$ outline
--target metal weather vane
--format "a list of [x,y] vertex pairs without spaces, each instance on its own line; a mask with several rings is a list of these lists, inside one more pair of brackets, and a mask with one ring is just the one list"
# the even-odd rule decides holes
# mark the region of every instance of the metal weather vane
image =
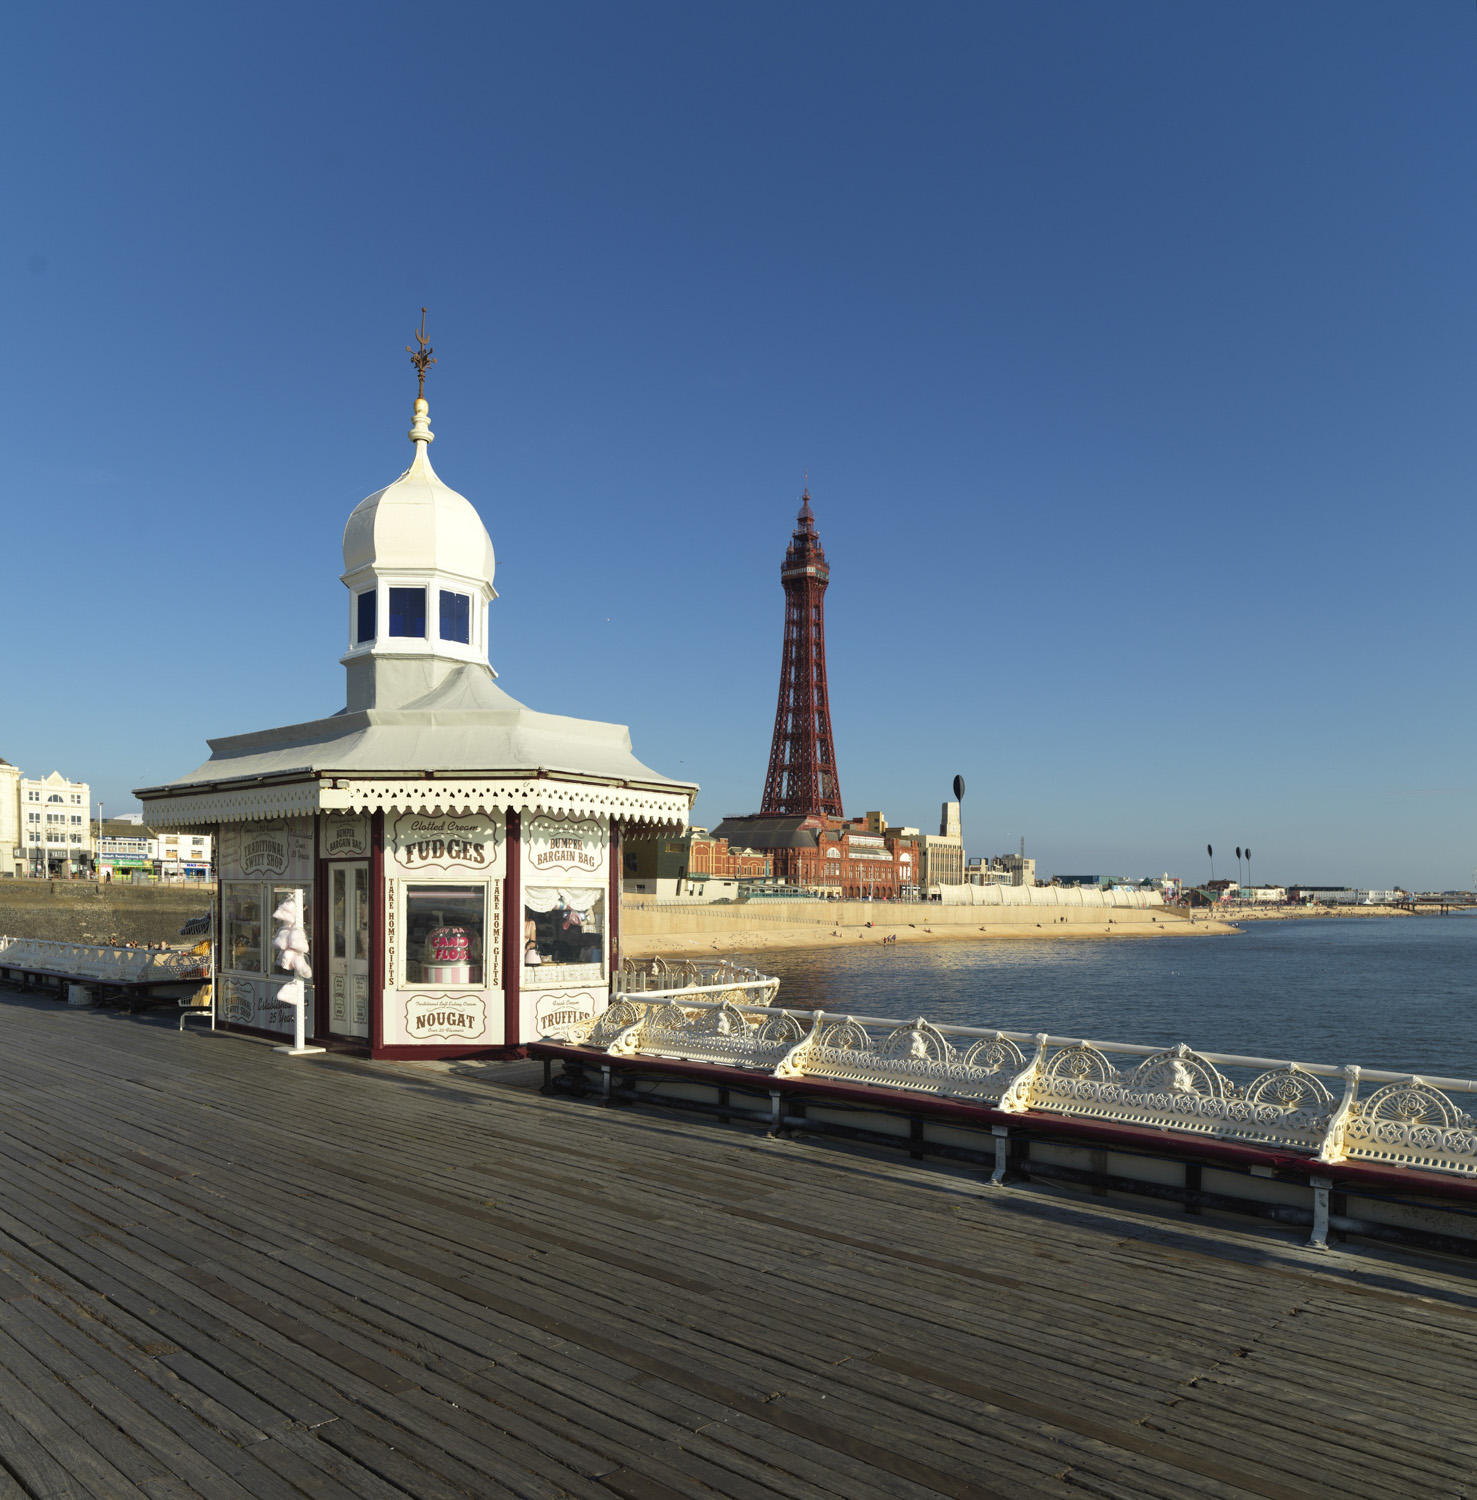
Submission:
[[428,366],[437,362],[433,357],[433,351],[425,336],[426,307],[422,307],[421,329],[413,335],[419,345],[419,350],[406,345],[406,352],[411,353],[413,366],[417,369],[419,385],[417,399],[424,399],[424,382]]

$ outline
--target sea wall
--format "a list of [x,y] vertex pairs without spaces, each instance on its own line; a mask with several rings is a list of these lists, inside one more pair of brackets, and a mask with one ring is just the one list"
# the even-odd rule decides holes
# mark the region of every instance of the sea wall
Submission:
[[1162,893],[1156,889],[1106,889],[1090,886],[1059,886],[946,884],[939,887],[942,906],[990,907],[1012,906],[1066,908],[1158,909],[1164,906]]
[[622,947],[627,956],[690,952],[700,948],[730,951],[757,947],[831,946],[836,936],[877,941],[895,933],[900,941],[974,937],[1065,937],[1219,931],[1229,930],[1215,920],[1192,923],[1176,909],[1138,907],[1002,905],[988,907],[946,906],[940,904],[849,901],[761,901],[720,905],[672,904],[627,897],[622,902]]
[[214,884],[166,885],[136,885],[120,882],[11,879],[0,881],[0,934],[12,937],[83,943],[158,942],[180,943],[179,929],[188,919],[206,914],[214,893]]

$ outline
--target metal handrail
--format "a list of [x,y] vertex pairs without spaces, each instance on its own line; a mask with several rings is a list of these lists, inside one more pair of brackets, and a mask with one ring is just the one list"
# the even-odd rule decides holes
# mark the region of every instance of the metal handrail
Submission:
[[[664,992],[617,992],[608,1012],[549,1035],[618,1056],[681,1059],[749,1069],[777,1080],[819,1078],[933,1094],[991,1106],[1003,1115],[1044,1113],[1182,1132],[1303,1153],[1322,1165],[1354,1160],[1477,1176],[1477,1120],[1447,1095],[1477,1093],[1477,1080],[1193,1050],[1183,1043],[1165,1047],[862,1015],[840,1015],[732,1000],[732,985],[691,985]],[[1256,1073],[1240,1083],[1221,1069]],[[1114,1057],[1137,1060],[1133,1068],[1114,1066]],[[1338,1079],[1342,1089],[1327,1089],[1322,1079]],[[725,987],[731,994],[707,998]]]

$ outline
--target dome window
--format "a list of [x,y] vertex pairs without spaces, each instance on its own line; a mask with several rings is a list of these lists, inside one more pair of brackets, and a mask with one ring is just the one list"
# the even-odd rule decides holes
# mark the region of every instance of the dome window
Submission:
[[389,636],[426,638],[426,590],[422,588],[400,588],[390,587],[389,592]]
[[442,640],[470,644],[470,599],[468,595],[441,589],[439,601],[439,635]]
[[357,621],[356,644],[362,644],[375,640],[377,625],[377,590],[371,589],[357,594]]

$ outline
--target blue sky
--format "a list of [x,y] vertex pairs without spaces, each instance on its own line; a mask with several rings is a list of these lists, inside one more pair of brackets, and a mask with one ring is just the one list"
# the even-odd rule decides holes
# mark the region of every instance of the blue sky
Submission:
[[534,707],[625,722],[649,765],[702,783],[700,822],[758,807],[772,722],[782,627],[778,569],[806,471],[833,573],[827,623],[838,763],[847,810],[930,827],[955,772],[966,775],[965,836],[974,854],[1027,845],[1047,870],[1204,873],[1204,844],[1253,846],[1259,875],[1298,881],[1467,885],[1477,862],[1472,684],[1477,18],[1467,0],[1390,3],[846,3],[32,7],[11,14],[3,273],[10,628],[0,662],[0,756],[91,781],[109,808],[205,759],[205,738],[315,716],[340,706],[347,595],[337,580],[342,523],[356,502],[404,468],[414,379],[402,346],[428,303],[437,470],[478,505],[500,554],[491,653],[505,688]]

